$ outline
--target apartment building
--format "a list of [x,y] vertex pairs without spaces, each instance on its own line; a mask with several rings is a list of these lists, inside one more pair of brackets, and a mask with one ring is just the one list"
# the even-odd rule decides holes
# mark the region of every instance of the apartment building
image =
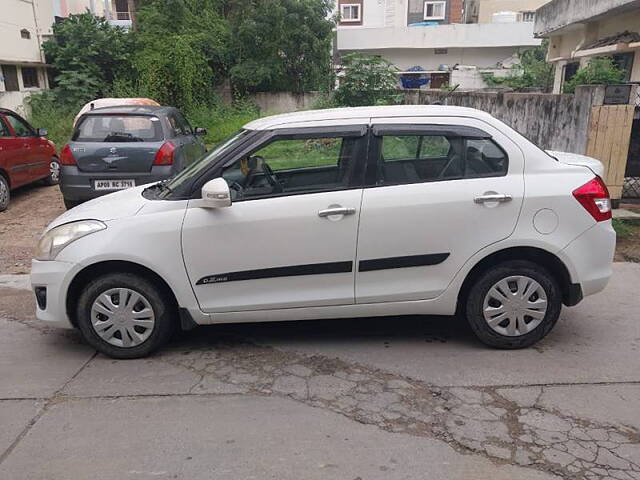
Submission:
[[[482,78],[484,72],[505,76],[513,64],[517,62],[517,53],[521,49],[540,45],[541,41],[533,36],[533,23],[517,15],[499,15],[485,23],[464,23],[471,20],[465,17],[465,6],[467,10],[472,7],[462,0],[338,0],[340,19],[337,29],[337,54],[356,52],[381,55],[399,68],[399,75],[418,75],[409,70],[421,66],[431,88],[438,88],[445,84],[458,85],[464,89],[478,89],[486,86]],[[497,0],[476,0],[479,15],[483,10],[483,3]],[[528,10],[536,0],[522,0]]]
[[0,107],[13,109],[24,113],[25,105],[25,100],[31,93],[40,91],[48,88],[48,81],[44,54],[41,48],[42,39],[51,33],[51,25],[53,21],[52,6],[50,0],[1,0],[3,13],[0,17]]
[[535,35],[549,39],[548,61],[555,63],[554,93],[561,93],[564,83],[572,78],[580,67],[586,65],[592,57],[609,56],[626,73],[625,82],[640,82],[640,0],[553,0],[537,10],[535,24]]
[[53,3],[54,16],[63,18],[73,14],[83,13],[88,11],[99,17],[104,17],[110,24],[127,28],[131,28],[135,13],[135,0],[47,0]]

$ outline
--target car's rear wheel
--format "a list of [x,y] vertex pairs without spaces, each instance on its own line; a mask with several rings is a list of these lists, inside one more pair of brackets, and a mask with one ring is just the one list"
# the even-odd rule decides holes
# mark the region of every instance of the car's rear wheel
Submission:
[[557,322],[562,306],[561,292],[556,280],[546,268],[528,261],[515,260],[502,263],[483,273],[476,279],[469,292],[466,304],[466,317],[473,331],[482,342],[493,347],[505,349],[515,349],[531,346],[546,336]]
[[126,359],[144,357],[158,348],[168,341],[174,329],[175,315],[175,308],[172,302],[167,300],[170,296],[155,284],[144,277],[130,273],[113,273],[101,276],[91,281],[80,295],[77,306],[77,324],[86,341],[100,352],[114,358]]
[[60,166],[59,162],[57,158],[52,158],[49,165],[50,173],[48,177],[44,181],[45,184],[51,186],[59,184],[60,174]]
[[0,212],[7,209],[10,201],[10,190],[8,182],[4,176],[0,173]]
[[63,198],[63,201],[65,206],[67,210],[69,210],[81,204],[83,202],[75,200],[70,200],[66,198]]

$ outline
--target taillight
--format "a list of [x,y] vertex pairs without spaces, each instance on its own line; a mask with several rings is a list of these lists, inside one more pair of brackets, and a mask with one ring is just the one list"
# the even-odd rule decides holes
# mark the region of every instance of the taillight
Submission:
[[595,178],[577,189],[573,191],[573,195],[578,201],[591,215],[597,222],[608,220],[612,218],[611,203],[608,190],[602,179],[598,175]]
[[170,142],[165,142],[160,148],[156,154],[153,164],[156,165],[173,165],[175,146]]
[[60,159],[59,163],[62,165],[76,165],[76,161],[74,157],[70,147],[67,143],[63,148],[61,152]]

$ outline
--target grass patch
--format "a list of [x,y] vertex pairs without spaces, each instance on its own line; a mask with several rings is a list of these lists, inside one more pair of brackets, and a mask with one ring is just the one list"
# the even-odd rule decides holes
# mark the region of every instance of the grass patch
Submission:
[[628,238],[634,235],[635,230],[640,226],[640,221],[631,219],[613,219],[612,222],[613,227],[616,232],[618,238]]

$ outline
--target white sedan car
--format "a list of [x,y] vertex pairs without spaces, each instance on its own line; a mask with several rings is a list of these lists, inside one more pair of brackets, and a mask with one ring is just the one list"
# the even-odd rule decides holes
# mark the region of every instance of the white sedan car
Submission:
[[604,288],[610,276],[615,242],[608,191],[601,178],[604,169],[598,161],[583,156],[543,151],[505,124],[479,110],[445,106],[395,106],[323,110],[280,115],[256,120],[170,181],[132,188],[92,200],[59,216],[44,232],[33,261],[31,279],[37,301],[37,317],[48,324],[79,329],[88,343],[113,358],[143,357],[166,342],[175,328],[188,329],[202,324],[414,314],[464,315],[482,343],[502,349],[531,346],[551,331],[563,305],[571,306]]

